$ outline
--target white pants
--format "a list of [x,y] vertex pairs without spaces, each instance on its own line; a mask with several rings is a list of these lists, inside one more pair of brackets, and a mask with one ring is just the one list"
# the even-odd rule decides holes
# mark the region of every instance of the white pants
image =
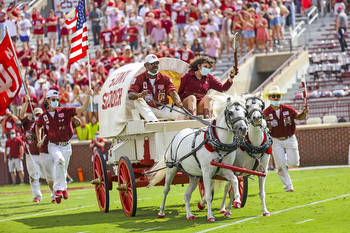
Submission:
[[284,186],[285,191],[286,190],[293,189],[293,185],[290,177],[288,172],[288,168],[287,166],[291,167],[295,167],[299,166],[299,159],[298,142],[295,135],[293,135],[293,136],[285,140],[280,140],[276,138],[273,138],[273,143],[272,148],[273,152],[273,156],[277,170],[278,170],[278,174]]
[[39,198],[41,201],[42,195],[40,189],[40,182],[39,180],[42,174],[42,168],[40,159],[39,155],[32,155],[26,154],[26,160],[27,172],[28,170],[30,184],[34,199],[35,198]]
[[[141,99],[134,100],[134,104],[140,115],[147,121],[158,121],[157,117],[162,118],[170,119],[174,120],[181,119],[182,115],[180,113],[173,111],[171,113],[169,108],[163,108],[162,110],[160,106],[159,109],[150,107],[146,102],[145,100],[140,98]],[[181,110],[175,106],[173,107],[177,110]],[[169,107],[172,105],[168,105]]]
[[23,164],[21,159],[17,158],[11,158],[13,159],[8,159],[8,164],[9,172],[12,173],[17,171],[18,172],[24,171],[23,170]]
[[[42,170],[40,171],[42,172],[41,177],[46,179],[47,183],[53,183],[53,178],[54,162],[53,158],[50,154],[46,153],[40,153],[40,162]],[[55,193],[50,190],[51,192],[51,199],[55,199]]]
[[53,169],[53,189],[56,191],[60,190],[62,191],[67,189],[67,184],[66,179],[67,171],[71,154],[72,154],[72,150],[70,142],[68,145],[64,146],[60,146],[49,142],[48,147],[48,151],[51,156],[52,156],[54,164]]

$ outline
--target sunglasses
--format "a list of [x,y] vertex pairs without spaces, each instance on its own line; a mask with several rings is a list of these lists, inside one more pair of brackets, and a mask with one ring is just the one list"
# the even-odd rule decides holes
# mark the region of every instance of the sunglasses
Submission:
[[52,98],[51,101],[58,101],[60,100],[56,98]]
[[282,96],[279,94],[273,94],[268,96],[271,98],[279,98]]

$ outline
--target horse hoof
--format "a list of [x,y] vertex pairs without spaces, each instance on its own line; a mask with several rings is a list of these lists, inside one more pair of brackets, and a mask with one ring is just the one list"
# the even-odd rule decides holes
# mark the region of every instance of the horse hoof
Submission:
[[233,202],[233,207],[238,209],[241,208],[241,203],[237,202]]
[[195,220],[195,216],[191,216],[186,219],[190,220]]
[[199,210],[204,210],[205,206],[202,206],[200,203],[199,201],[197,205]]
[[162,215],[158,214],[157,218],[162,219],[160,218],[165,218],[165,215]]
[[227,212],[225,210],[221,210],[220,213],[221,214],[225,214]]
[[216,221],[214,217],[212,218],[208,218],[208,222],[215,222]]
[[270,212],[265,212],[267,213],[263,213],[263,216],[271,216]]
[[224,216],[227,217],[231,217],[231,213],[225,213]]

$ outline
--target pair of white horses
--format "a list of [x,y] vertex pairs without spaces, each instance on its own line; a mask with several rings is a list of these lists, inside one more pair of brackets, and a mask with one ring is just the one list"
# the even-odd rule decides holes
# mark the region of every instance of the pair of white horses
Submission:
[[[264,108],[264,102],[258,98],[254,97],[250,97],[245,99],[238,99],[234,101],[230,98],[226,98],[224,102],[221,98],[215,98],[214,105],[216,118],[208,127],[206,131],[201,129],[192,129],[188,128],[180,131],[173,139],[170,145],[170,149],[163,160],[159,161],[149,172],[156,171],[149,179],[150,186],[157,184],[165,177],[164,196],[158,215],[159,219],[165,216],[165,203],[173,179],[178,171],[181,170],[189,175],[189,184],[186,193],[184,195],[187,219],[195,219],[195,216],[191,213],[190,204],[191,196],[197,185],[200,178],[202,176],[205,193],[200,203],[202,207],[206,202],[208,206],[207,218],[209,222],[215,221],[215,217],[213,216],[211,204],[212,200],[212,179],[214,175],[220,176],[228,180],[225,190],[224,198],[221,206],[221,210],[227,216],[231,216],[231,207],[240,208],[240,198],[238,184],[238,180],[233,171],[226,169],[217,167],[210,164],[212,160],[249,169],[256,169],[267,174],[267,170],[269,159],[269,155],[260,152],[266,144],[267,135],[262,112]],[[265,203],[265,177],[259,177],[260,199],[261,197],[262,211],[264,216],[270,215]],[[231,186],[234,189],[230,196],[230,202],[225,209],[226,195]],[[243,150],[239,148],[242,145],[248,145],[247,150]],[[158,169],[167,165],[167,169],[160,170]],[[248,132],[249,140],[245,139]]]

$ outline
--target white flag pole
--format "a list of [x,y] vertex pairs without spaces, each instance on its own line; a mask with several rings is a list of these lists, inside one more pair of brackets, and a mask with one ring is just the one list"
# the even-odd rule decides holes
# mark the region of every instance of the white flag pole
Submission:
[[[16,51],[15,51],[11,37],[9,36],[11,46],[12,50],[13,52],[14,50],[14,57],[17,68],[19,72],[20,78],[21,78],[24,89],[27,95],[29,95],[29,91],[27,86],[26,85],[26,84],[22,75],[22,71],[21,71],[19,63],[17,58]],[[29,98],[29,103],[31,111],[34,117],[34,112],[33,107]],[[8,30],[6,25],[5,34],[5,36],[8,35]]]
[[[91,90],[91,73],[90,58],[89,54],[90,48],[89,42],[88,29],[87,21],[84,23],[86,23],[87,35],[87,42],[88,48],[87,52],[88,68],[88,72],[89,86],[89,90]],[[93,111],[93,98],[90,98],[90,109],[92,113]],[[84,14],[85,14],[87,9],[87,5],[86,0],[84,2],[85,6],[85,10]],[[87,18],[87,15],[86,16]]]

